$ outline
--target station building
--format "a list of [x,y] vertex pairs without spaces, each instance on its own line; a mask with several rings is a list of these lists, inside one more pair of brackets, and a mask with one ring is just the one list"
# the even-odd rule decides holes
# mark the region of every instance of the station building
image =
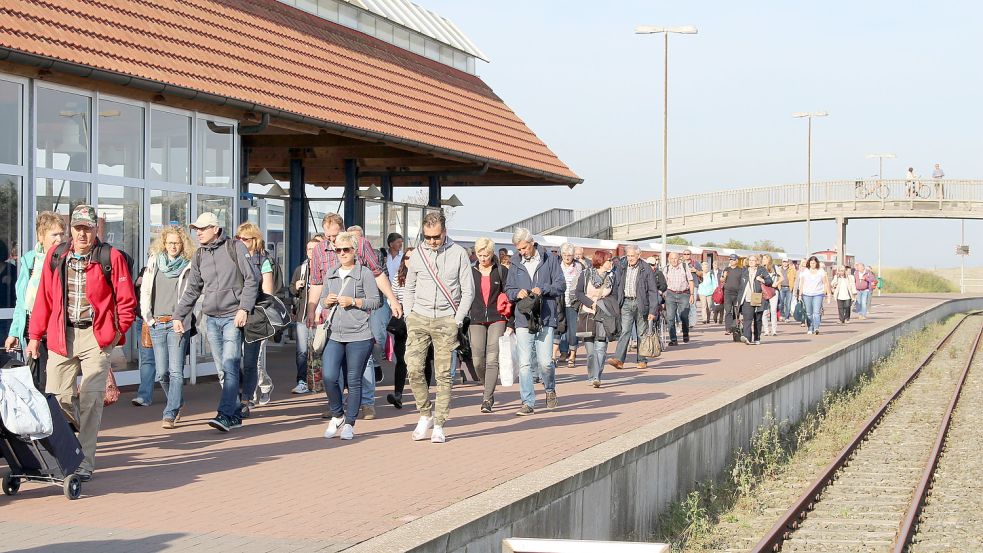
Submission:
[[[14,305],[18,252],[34,246],[34,213],[50,210],[67,215],[76,204],[91,203],[99,210],[101,239],[130,253],[141,268],[156,232],[167,223],[185,225],[203,211],[214,212],[232,233],[241,220],[259,223],[285,274],[304,259],[304,243],[325,212],[338,209],[349,224],[361,224],[375,246],[392,230],[415,238],[426,209],[439,209],[454,187],[575,185],[582,182],[477,75],[478,62],[487,58],[452,22],[407,0],[15,0],[0,7],[0,311],[0,329],[5,337]],[[215,372],[205,343],[193,346],[189,377]],[[392,202],[394,187],[424,187],[426,206]],[[136,368],[133,336],[116,354],[116,369]],[[334,204],[308,199],[305,189],[312,185],[338,191]],[[119,374],[121,384],[136,382],[134,370]]]

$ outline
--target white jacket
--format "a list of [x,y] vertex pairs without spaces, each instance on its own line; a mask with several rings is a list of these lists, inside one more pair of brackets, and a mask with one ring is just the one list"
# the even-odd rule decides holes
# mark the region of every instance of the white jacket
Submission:
[[[153,290],[157,269],[157,254],[149,256],[145,270],[142,277],[139,302],[140,314],[145,323],[152,326],[155,322],[152,317],[152,304]],[[187,286],[186,278],[191,268],[191,262],[181,272],[178,277],[178,301],[183,294]]]

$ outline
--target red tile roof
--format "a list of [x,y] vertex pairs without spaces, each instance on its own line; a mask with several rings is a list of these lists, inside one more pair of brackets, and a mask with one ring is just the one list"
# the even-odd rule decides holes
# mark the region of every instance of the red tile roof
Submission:
[[480,158],[545,174],[544,179],[567,184],[581,181],[480,78],[440,64],[272,0],[15,0],[0,4],[0,47],[227,97],[389,137],[416,142]]

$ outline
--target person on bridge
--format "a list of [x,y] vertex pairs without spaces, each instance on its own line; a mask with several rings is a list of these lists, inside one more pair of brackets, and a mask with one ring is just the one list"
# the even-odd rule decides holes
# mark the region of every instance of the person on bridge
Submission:
[[689,343],[689,315],[691,306],[695,301],[695,289],[692,274],[689,267],[681,261],[678,253],[672,252],[668,254],[668,263],[665,274],[667,282],[667,289],[665,297],[670,338],[669,345],[674,346],[678,345],[676,326],[677,320],[681,321],[683,343]]
[[[655,321],[659,308],[659,295],[654,272],[640,258],[641,252],[639,246],[629,245],[625,248],[626,260],[617,272],[619,276],[615,292],[620,307],[621,333],[618,339],[615,355],[606,362],[617,369],[623,368],[632,334],[631,330],[634,325],[638,336],[643,335],[649,322]],[[647,362],[646,357],[638,356],[638,369],[645,369]]]
[[738,304],[738,299],[741,292],[741,272],[738,266],[738,256],[735,254],[730,254],[728,267],[723,270],[721,277],[723,283],[724,293],[724,302],[723,306],[724,314],[725,329],[724,333],[729,334],[733,331],[737,323],[736,318],[736,311]]
[[[432,443],[444,443],[446,439],[443,427],[449,417],[452,385],[452,354],[459,346],[460,329],[469,313],[474,297],[474,279],[467,251],[447,237],[446,220],[442,210],[425,214],[422,222],[423,240],[409,260],[402,301],[407,314],[406,322],[408,337],[406,357],[411,386],[420,418],[412,434],[413,440],[420,441],[427,439],[428,430],[432,429],[430,437]],[[437,383],[436,403],[430,400],[427,380],[424,375],[428,347],[432,344],[434,348],[434,370]],[[548,358],[551,350],[544,349]]]
[[742,342],[748,345],[760,345],[760,340],[763,316],[767,302],[763,300],[762,285],[772,286],[773,281],[766,268],[760,265],[760,258],[758,254],[753,254],[747,257],[747,267],[738,270],[740,274],[740,296],[738,303],[741,307],[743,325]]
[[795,295],[803,302],[806,314],[807,328],[807,334],[818,334],[821,322],[823,299],[828,305],[832,295],[828,273],[822,267],[820,262],[816,256],[809,256],[805,268],[799,272],[794,291]]
[[877,282],[877,277],[862,263],[856,263],[854,274],[855,285],[857,292],[857,299],[856,297],[858,317],[862,320],[866,319],[869,308],[871,293],[876,288]]
[[937,199],[941,200],[944,199],[944,184],[940,181],[946,176],[940,166],[940,164],[936,163],[933,170],[932,177],[935,181],[935,188]]
[[512,241],[518,251],[513,257],[506,285],[506,293],[510,301],[517,303],[527,298],[538,299],[539,312],[538,327],[534,326],[523,310],[521,305],[516,305],[514,315],[520,367],[519,374],[520,393],[522,404],[517,416],[534,415],[535,402],[534,375],[540,375],[546,392],[546,407],[551,409],[557,406],[555,367],[552,357],[553,338],[558,321],[558,300],[566,291],[566,283],[561,267],[560,259],[535,242],[535,238],[528,229],[519,228],[513,234]]

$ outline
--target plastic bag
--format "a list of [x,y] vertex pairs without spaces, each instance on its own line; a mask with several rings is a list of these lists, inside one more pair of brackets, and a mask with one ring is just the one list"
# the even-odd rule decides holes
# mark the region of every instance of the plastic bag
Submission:
[[31,370],[28,366],[20,365],[0,368],[0,417],[3,421],[4,426],[12,433],[32,439],[41,439],[51,435],[53,431],[53,424],[47,401],[44,397],[34,386]]
[[516,379],[518,367],[519,367],[518,353],[516,345],[516,339],[514,334],[499,337],[499,348],[498,352],[499,368],[499,376],[501,385],[505,387],[512,386]]
[[392,362],[394,359],[395,352],[394,351],[394,339],[393,334],[387,333],[387,337],[384,346],[384,356],[387,361]]

